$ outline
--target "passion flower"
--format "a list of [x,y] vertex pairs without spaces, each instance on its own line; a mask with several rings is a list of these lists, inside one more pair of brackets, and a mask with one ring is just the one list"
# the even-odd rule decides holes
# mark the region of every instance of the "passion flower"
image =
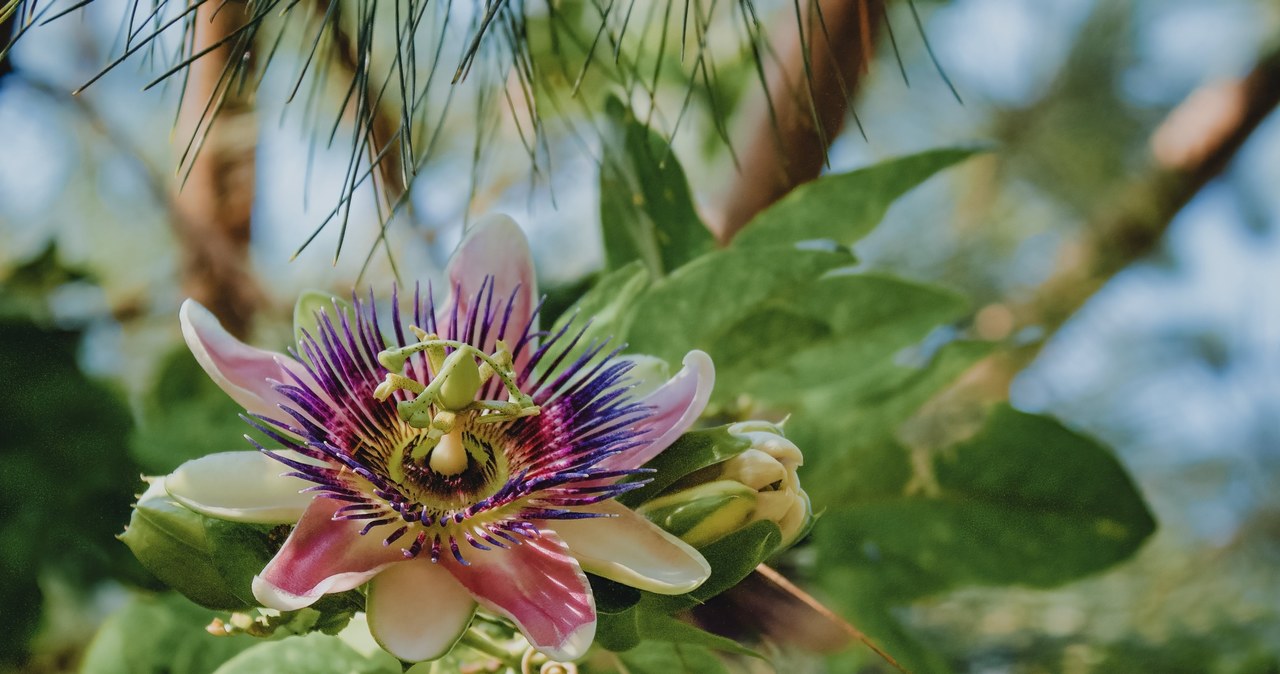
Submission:
[[314,329],[299,331],[298,347],[286,357],[238,342],[200,305],[189,300],[180,311],[184,337],[206,372],[250,414],[246,418],[272,440],[258,452],[228,452],[188,462],[164,481],[173,498],[204,515],[251,522],[296,524],[279,551],[253,582],[253,595],[266,607],[290,611],[310,605],[324,595],[368,585],[366,609],[371,632],[384,648],[405,661],[429,660],[445,654],[469,625],[477,606],[510,619],[536,649],[559,661],[580,657],[592,643],[596,624],[594,600],[584,571],[654,592],[676,594],[695,589],[711,572],[699,552],[613,499],[643,481],[627,480],[691,426],[706,405],[715,376],[709,357],[696,350],[685,356],[683,370],[655,389],[632,377],[633,363],[601,343],[581,344],[581,332],[540,332],[533,270],[526,239],[511,219],[494,215],[476,224],[454,255],[447,272],[452,294],[438,306],[430,291],[416,293],[406,309],[393,294],[385,333],[372,299],[332,304],[314,316]]

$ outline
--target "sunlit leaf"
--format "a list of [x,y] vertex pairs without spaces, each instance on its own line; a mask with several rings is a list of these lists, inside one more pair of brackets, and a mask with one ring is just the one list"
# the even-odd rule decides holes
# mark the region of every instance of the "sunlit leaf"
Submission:
[[895,200],[936,173],[973,155],[974,149],[934,150],[899,158],[847,173],[828,175],[798,187],[771,207],[760,213],[734,238],[733,245],[738,248],[765,247],[817,239],[829,239],[850,246],[875,228]]
[[276,674],[399,674],[402,670],[399,662],[389,654],[382,652],[367,656],[355,650],[337,637],[313,632],[305,636],[260,643],[232,658],[216,670],[216,674],[259,674],[265,672]]
[[617,98],[610,98],[605,104],[606,116],[603,132],[605,145],[600,173],[601,220],[608,267],[617,268],[639,259],[655,278],[664,276],[714,247],[714,239],[696,212],[684,172],[667,142],[641,122]]
[[773,306],[791,301],[825,272],[852,263],[854,258],[846,252],[783,247],[720,250],[698,258],[656,284],[638,300],[627,335],[633,351],[659,356],[676,365],[689,349],[696,348],[713,351],[738,328],[743,319]]
[[1104,446],[1047,418],[998,407],[979,434],[930,458],[932,475],[913,474],[914,480],[895,497],[882,496],[828,512],[814,530],[824,568],[857,567],[874,575],[892,597],[904,600],[954,587],[975,584],[1020,584],[1049,587],[1097,572],[1129,557],[1154,530],[1155,521],[1125,469]]

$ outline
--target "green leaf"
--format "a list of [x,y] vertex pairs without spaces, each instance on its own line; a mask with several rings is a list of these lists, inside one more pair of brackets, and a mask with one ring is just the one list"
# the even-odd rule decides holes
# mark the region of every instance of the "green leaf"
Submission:
[[818,278],[828,271],[853,263],[853,258],[849,252],[793,248],[718,250],[698,258],[656,284],[638,300],[626,337],[634,351],[658,356],[676,365],[689,349],[715,350],[718,344],[740,328],[742,319],[773,307],[794,301]]
[[818,279],[795,292],[794,297],[778,298],[738,321],[709,350],[717,367],[717,391],[722,400],[746,393],[768,403],[781,404],[807,397],[851,400],[883,385],[886,373],[894,373],[893,359],[901,350],[916,344],[938,326],[956,320],[966,312],[968,304],[959,294],[879,274],[849,274],[836,272]]
[[376,653],[370,658],[358,652],[337,637],[319,633],[312,633],[301,637],[291,637],[280,640],[261,643],[241,653],[218,668],[215,674],[260,674],[264,672],[275,674],[400,674],[401,666],[395,658],[385,653]]
[[932,458],[932,477],[917,475],[917,487],[892,498],[879,498],[827,513],[815,529],[822,566],[829,568],[849,565],[866,570],[885,587],[889,597],[904,600],[958,586],[977,584],[1020,584],[1047,587],[1073,580],[1106,568],[1131,556],[1154,529],[1155,523],[1142,498],[1122,466],[1106,448],[1050,419],[1001,406],[994,411],[979,434]]
[[135,596],[105,621],[87,650],[80,672],[86,674],[209,674],[235,655],[261,642],[249,636],[214,636],[204,630],[215,615],[174,594],[156,596]]
[[644,640],[696,645],[725,652],[765,659],[761,654],[730,639],[714,634],[665,614],[654,612],[641,612],[638,622],[639,632]]
[[637,261],[625,265],[606,274],[556,321],[550,332],[555,334],[565,327],[583,329],[582,337],[563,362],[572,363],[596,340],[611,339],[620,344],[625,330],[625,322],[635,301],[650,286],[650,275],[642,263]]
[[895,437],[899,427],[942,389],[992,350],[992,344],[983,342],[955,342],[945,345],[924,367],[906,367],[885,359],[870,372],[856,374],[842,391],[838,385],[815,391],[785,424],[786,435],[804,451],[806,461],[800,476],[817,509],[832,507],[899,494],[913,475],[909,454]]
[[723,662],[708,649],[700,645],[654,641],[641,643],[638,647],[618,655],[630,674],[724,674],[728,672]]
[[892,202],[936,173],[975,154],[976,150],[957,148],[935,150],[890,160],[856,171],[825,176],[800,186],[754,218],[734,239],[733,246],[739,248],[766,247],[818,239],[830,239],[849,246],[863,237],[880,222]]
[[645,486],[624,494],[617,500],[633,508],[653,498],[684,477],[696,471],[722,462],[743,452],[751,446],[750,440],[732,434],[728,431],[729,425],[686,432],[669,447],[644,465],[655,472],[641,476],[650,480]]
[[600,175],[600,207],[607,265],[612,270],[639,259],[655,278],[660,278],[714,247],[714,239],[696,212],[684,172],[667,142],[637,119],[621,101],[611,96],[605,103],[606,116],[602,131],[604,149]]

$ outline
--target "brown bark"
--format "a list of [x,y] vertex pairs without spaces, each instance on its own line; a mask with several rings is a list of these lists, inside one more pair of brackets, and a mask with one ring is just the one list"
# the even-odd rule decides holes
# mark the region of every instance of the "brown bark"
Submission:
[[[244,337],[264,297],[250,268],[249,251],[255,170],[256,120],[251,99],[254,86],[223,75],[229,59],[241,56],[228,43],[191,64],[175,138],[185,141],[194,137],[198,145],[207,128],[207,137],[190,163],[186,181],[174,198],[182,264],[182,283],[184,292],[210,309],[231,333]],[[194,52],[213,45],[244,24],[248,17],[243,0],[229,0],[224,3],[205,3],[196,12]],[[218,114],[205,110],[212,99]],[[225,93],[220,107],[216,102]]]
[[[754,106],[749,143],[740,161],[740,173],[728,193],[722,217],[715,230],[720,241],[727,242],[756,215],[796,187],[817,177],[825,164],[828,146],[842,130],[852,97],[874,57],[875,40],[885,12],[885,0],[811,0],[818,2],[824,22],[811,20],[815,15],[808,3],[802,3],[804,44],[799,38],[799,30],[792,30],[785,46],[780,51],[780,63],[773,63],[767,78],[767,93],[761,93]],[[808,73],[804,45],[807,49]]]

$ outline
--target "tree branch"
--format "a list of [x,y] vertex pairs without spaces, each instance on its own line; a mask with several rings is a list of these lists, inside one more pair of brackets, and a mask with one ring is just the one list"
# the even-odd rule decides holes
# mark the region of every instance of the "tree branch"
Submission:
[[[250,269],[249,250],[255,171],[256,122],[250,85],[242,87],[234,75],[223,76],[230,59],[240,54],[228,44],[191,63],[176,135],[180,139],[195,138],[198,145],[207,129],[207,137],[191,161],[188,176],[173,201],[179,216],[178,226],[183,291],[210,309],[230,332],[239,336],[246,335],[255,312],[265,299]],[[223,3],[207,3],[199,7],[195,21],[194,49],[195,53],[222,40],[246,22],[248,15],[244,0],[229,0]]]
[[991,356],[971,369],[965,377],[915,418],[924,428],[910,431],[914,435],[923,432],[938,440],[944,426],[969,423],[982,416],[981,409],[991,402],[1007,400],[1012,379],[1034,360],[1050,337],[1120,270],[1154,251],[1173,219],[1210,181],[1222,173],[1264,119],[1280,104],[1280,47],[1265,54],[1247,76],[1237,81],[1207,85],[1194,92],[1167,117],[1152,137],[1153,162],[1149,171],[1126,187],[1116,204],[1091,223],[1081,240],[1064,247],[1053,274],[1025,298],[983,308],[1006,314],[1006,335],[1028,328],[1040,329],[1043,337],[1030,344]]
[[885,20],[885,0],[810,0],[818,6],[809,6],[783,51],[781,63],[775,63],[767,79],[767,92],[759,95],[750,127],[752,132],[737,179],[729,191],[722,218],[715,230],[722,243],[731,240],[753,217],[799,185],[817,177],[825,164],[829,145],[842,130],[852,97],[873,59],[878,26]]

